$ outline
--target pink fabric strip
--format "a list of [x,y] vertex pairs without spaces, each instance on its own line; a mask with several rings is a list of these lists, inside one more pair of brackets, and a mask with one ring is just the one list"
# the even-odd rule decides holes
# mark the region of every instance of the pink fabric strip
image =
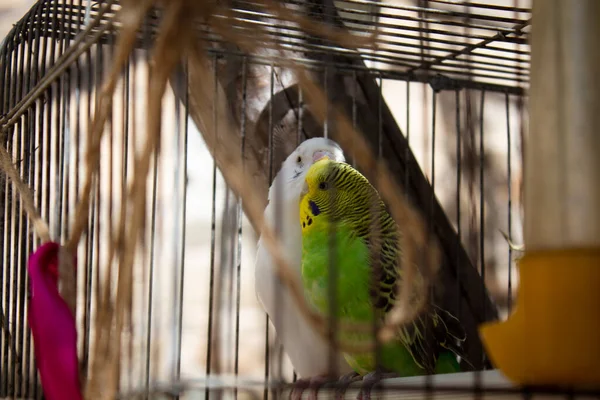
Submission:
[[[58,293],[58,260],[59,244],[50,242],[43,245],[29,257],[28,270],[30,280],[31,296],[28,308],[28,319],[32,332],[37,366],[45,396],[49,400],[69,399],[78,400],[83,398],[80,387],[78,371],[78,363],[76,346],[77,342],[77,334],[75,320],[66,303]],[[77,266],[75,257],[72,265]]]

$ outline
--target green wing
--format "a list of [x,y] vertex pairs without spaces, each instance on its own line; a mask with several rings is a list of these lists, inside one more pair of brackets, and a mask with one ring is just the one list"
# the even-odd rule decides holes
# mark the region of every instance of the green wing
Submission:
[[[400,341],[410,353],[415,363],[428,374],[435,373],[440,354],[446,350],[458,355],[464,359],[464,353],[461,347],[466,338],[466,334],[459,320],[451,314],[432,303],[412,323],[399,329],[398,336]],[[380,311],[382,317],[391,310],[396,301],[395,294],[396,288],[400,284],[401,274],[397,267],[400,234],[397,225],[390,215],[384,203],[379,199],[377,224],[372,224],[373,218],[367,216],[368,222],[372,229],[355,231],[357,235],[365,242],[370,250],[369,257],[374,279],[370,289],[375,308]],[[373,232],[382,232],[378,236]],[[372,212],[367,214],[371,215],[376,214]]]

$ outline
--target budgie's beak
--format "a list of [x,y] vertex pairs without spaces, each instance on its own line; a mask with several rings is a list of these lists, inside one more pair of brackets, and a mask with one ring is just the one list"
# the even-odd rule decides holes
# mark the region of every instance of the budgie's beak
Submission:
[[325,158],[329,159],[333,159],[333,155],[328,151],[322,150],[318,150],[313,153],[313,163],[316,162],[321,159]]

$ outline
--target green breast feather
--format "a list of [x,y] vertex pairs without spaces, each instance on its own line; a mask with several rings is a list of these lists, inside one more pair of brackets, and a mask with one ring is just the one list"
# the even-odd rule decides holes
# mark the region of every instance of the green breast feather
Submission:
[[[306,179],[308,189],[301,199],[300,210],[300,221],[302,228],[302,278],[306,296],[309,303],[325,316],[329,316],[329,297],[328,292],[330,264],[333,260],[337,268],[337,319],[348,321],[372,323],[374,318],[380,319],[392,308],[395,301],[394,291],[402,276],[396,265],[399,239],[398,228],[378,196],[376,191],[360,173],[347,164],[321,159],[309,169]],[[455,317],[431,304],[429,309],[410,325],[398,330],[397,340],[383,345],[381,351],[381,364],[384,369],[406,376],[434,373],[458,372],[460,368],[455,354],[461,355],[461,350],[456,343],[465,340],[463,329]],[[354,370],[362,375],[375,370],[375,354],[343,354]],[[376,243],[372,233],[374,226],[372,221],[376,221],[381,233],[377,252],[371,250]],[[360,339],[359,334],[346,334],[345,339]],[[373,274],[376,282],[372,286]],[[329,249],[336,249],[332,255]],[[336,221],[334,229],[331,221]]]

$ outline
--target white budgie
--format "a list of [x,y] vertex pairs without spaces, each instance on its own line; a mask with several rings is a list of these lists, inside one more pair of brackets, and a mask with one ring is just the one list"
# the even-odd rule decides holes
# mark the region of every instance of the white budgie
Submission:
[[[304,318],[287,288],[276,276],[276,265],[270,253],[259,238],[257,252],[255,272],[255,283],[258,298],[274,325],[277,335],[290,359],[297,374],[304,379],[326,375],[329,370],[329,344],[310,325]],[[282,244],[286,259],[301,283],[302,234],[298,218],[300,196],[308,170],[315,161],[326,155],[333,160],[344,162],[345,158],[341,149],[334,141],[321,137],[309,139],[300,144],[283,163],[270,188],[268,196],[269,202],[265,210],[265,221],[276,233]],[[337,359],[337,370],[341,375],[353,371],[340,353]]]

